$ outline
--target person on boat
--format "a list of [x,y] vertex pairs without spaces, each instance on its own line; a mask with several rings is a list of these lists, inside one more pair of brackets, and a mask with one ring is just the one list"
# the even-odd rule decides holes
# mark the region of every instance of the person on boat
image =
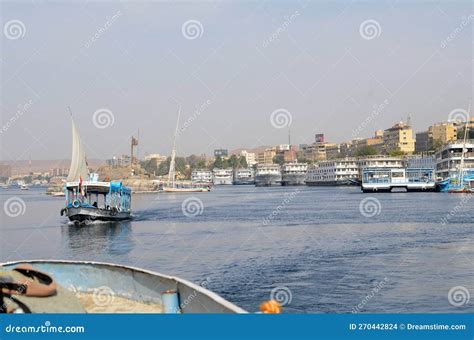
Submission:
[[94,206],[92,207],[98,208],[98,204],[96,200],[92,205]]

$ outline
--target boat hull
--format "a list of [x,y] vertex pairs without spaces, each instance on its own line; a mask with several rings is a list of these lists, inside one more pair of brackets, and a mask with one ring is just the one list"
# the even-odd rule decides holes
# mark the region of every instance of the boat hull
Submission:
[[341,180],[337,181],[307,181],[306,184],[308,186],[359,186],[362,184],[361,183],[354,180]]
[[115,211],[103,209],[82,207],[77,208],[73,207],[66,210],[66,214],[70,221],[81,223],[83,222],[96,221],[117,221],[126,220],[131,218],[131,212],[125,212]]
[[268,186],[281,185],[281,175],[256,175],[255,180],[255,185],[258,187],[264,186]]
[[306,177],[306,173],[301,173],[303,174],[283,174],[281,184],[283,186],[292,186],[305,185]]
[[255,185],[255,180],[247,180],[237,179],[233,181],[233,185]]
[[[178,292],[180,313],[246,313],[246,311],[231,303],[203,287],[209,282],[205,281],[200,286],[188,281],[179,278],[137,268],[113,264],[92,262],[39,260],[18,261],[0,264],[0,272],[11,270],[20,263],[29,263],[35,268],[51,275],[58,284],[72,293],[100,293],[101,299],[104,298],[106,304],[115,304],[121,297],[148,304],[162,305],[163,301],[163,292],[172,290]],[[86,312],[93,313],[104,313],[101,309],[105,307],[105,303],[99,303],[95,310]],[[65,312],[58,309],[62,306],[50,306],[51,310],[43,312],[54,313]],[[144,312],[139,310],[135,312]]]
[[209,189],[207,188],[164,188],[163,191],[167,193],[190,193],[195,192],[193,193],[200,192],[209,192]]

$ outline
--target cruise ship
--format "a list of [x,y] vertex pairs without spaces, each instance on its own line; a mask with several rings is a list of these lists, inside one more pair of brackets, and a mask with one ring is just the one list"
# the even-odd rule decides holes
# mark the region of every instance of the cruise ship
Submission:
[[217,169],[217,168],[213,170],[213,184],[216,185],[232,185],[233,181],[233,171],[231,168],[221,169]]
[[282,178],[281,169],[278,164],[259,164],[256,171],[255,178],[255,186],[265,186],[280,185]]
[[281,184],[284,186],[305,185],[306,176],[308,164],[304,163],[285,163],[282,167],[282,179]]
[[234,173],[234,177],[233,184],[236,185],[251,185],[255,184],[255,174],[253,169],[251,168],[243,168],[241,169],[236,169]]
[[203,169],[196,169],[198,170],[193,170],[191,176],[191,180],[193,185],[201,185],[208,186],[213,184],[213,176],[211,171]]
[[458,186],[461,170],[461,163],[463,163],[463,182],[467,185],[474,187],[474,141],[472,140],[466,142],[463,162],[461,162],[464,143],[462,142],[457,142],[446,145],[436,153],[436,164],[435,173],[438,183],[440,191],[447,191],[452,187]]
[[345,158],[347,159],[328,160],[319,162],[308,167],[306,179],[306,185],[310,186],[339,185],[357,185],[359,180],[359,166],[357,160],[353,158]]

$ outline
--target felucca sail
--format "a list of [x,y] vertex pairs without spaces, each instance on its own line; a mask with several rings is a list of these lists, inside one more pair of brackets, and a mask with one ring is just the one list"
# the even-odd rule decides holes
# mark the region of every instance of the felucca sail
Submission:
[[180,116],[181,112],[181,106],[179,106],[178,117],[175,131],[174,138],[173,147],[171,156],[169,173],[168,180],[168,186],[175,187],[176,175],[175,163],[176,151],[176,142],[178,134]]
[[72,127],[72,157],[69,171],[67,181],[70,182],[79,181],[81,177],[83,180],[87,180],[89,176],[89,172],[86,160],[85,150],[81,142],[79,133],[76,127],[73,119],[71,117]]

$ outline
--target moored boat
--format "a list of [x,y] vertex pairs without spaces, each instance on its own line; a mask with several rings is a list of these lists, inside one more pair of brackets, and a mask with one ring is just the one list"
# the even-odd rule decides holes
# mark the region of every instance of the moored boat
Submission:
[[[474,193],[474,142],[467,139],[469,128],[468,122],[467,121],[464,130],[464,137],[462,143],[450,143],[437,152],[436,173],[440,179],[437,184],[437,190],[441,192],[456,193]],[[468,111],[470,113],[470,105]]]
[[29,274],[48,284],[34,286],[42,290],[43,297],[39,298],[23,292],[19,294],[0,294],[0,304],[10,312],[22,313],[26,312],[39,313],[184,313],[246,313],[246,311],[206,289],[211,279],[206,279],[199,285],[176,277],[138,268],[106,263],[92,262],[40,260],[29,260],[20,262],[12,262],[0,264],[0,276],[5,278],[1,283],[6,285],[21,282],[31,278],[22,274],[24,270],[14,270],[30,266]]
[[423,191],[434,191],[436,186],[433,173],[434,173],[434,169],[424,168],[366,168],[362,170],[362,179],[361,188],[363,192],[392,192],[393,190],[402,189],[408,192]]
[[282,179],[281,184],[284,186],[288,186],[305,185],[307,169],[309,164],[305,163],[286,163],[282,165]]
[[255,186],[265,186],[280,185],[282,180],[281,169],[278,164],[259,164],[256,171],[255,178]]
[[251,168],[239,168],[241,169],[236,169],[234,172],[233,185],[251,185],[255,184],[255,174],[253,169]]
[[233,179],[233,170],[230,168],[224,169],[216,168],[214,169],[213,170],[213,184],[216,185],[232,185]]
[[210,185],[196,184],[193,183],[179,182],[176,179],[176,166],[175,162],[176,154],[176,146],[178,134],[180,114],[181,114],[181,105],[179,108],[177,122],[174,136],[173,147],[171,156],[170,165],[168,176],[168,182],[163,185],[163,191],[166,193],[184,193],[191,192],[195,193],[200,192],[210,192]]

